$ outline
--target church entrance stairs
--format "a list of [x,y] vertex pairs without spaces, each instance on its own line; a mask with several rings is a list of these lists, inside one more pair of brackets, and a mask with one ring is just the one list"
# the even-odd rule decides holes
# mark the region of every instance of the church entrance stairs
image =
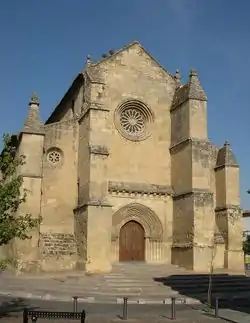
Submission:
[[[8,294],[16,297],[48,299],[71,301],[73,296],[78,295],[81,301],[89,302],[114,303],[121,302],[123,297],[128,297],[131,303],[139,302],[144,303],[157,303],[170,302],[171,297],[187,298],[187,303],[197,303],[197,300],[202,302],[207,299],[207,295],[209,280],[209,275],[205,274],[195,274],[182,268],[167,264],[154,265],[143,263],[123,263],[115,264],[111,273],[101,275],[85,275],[81,272],[73,272],[32,276],[31,275],[17,276],[11,275],[7,272],[2,273],[0,277],[0,294],[4,295]],[[215,273],[213,276],[213,282],[212,286],[213,294],[213,298],[217,296],[227,298],[236,296],[241,297],[250,296],[250,279],[244,275],[230,275],[226,273]]]

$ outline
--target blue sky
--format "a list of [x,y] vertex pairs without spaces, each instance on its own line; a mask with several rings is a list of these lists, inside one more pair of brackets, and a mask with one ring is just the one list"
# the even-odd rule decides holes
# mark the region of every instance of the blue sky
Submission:
[[249,82],[250,68],[250,22],[249,18],[250,6],[249,0],[154,0],[119,0],[92,0],[88,1],[78,0],[42,0],[2,0],[0,12],[0,82],[1,104],[0,132],[18,132],[26,116],[28,102],[32,92],[36,91],[40,97],[42,119],[46,119],[54,108],[76,75],[83,69],[86,55],[90,54],[95,60],[110,49],[117,49],[134,40],[139,40],[168,71],[173,72],[179,67],[185,81],[190,68],[196,68],[209,98],[208,107],[209,137],[218,145],[222,145],[226,139],[230,142],[241,166],[241,187],[242,207],[250,209],[250,196],[245,192],[250,186],[250,147],[249,143],[250,131],[250,86]]

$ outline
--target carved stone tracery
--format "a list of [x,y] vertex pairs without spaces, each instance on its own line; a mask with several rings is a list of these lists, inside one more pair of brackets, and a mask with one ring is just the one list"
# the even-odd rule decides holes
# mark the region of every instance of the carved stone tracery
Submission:
[[150,126],[154,119],[153,113],[152,112],[147,105],[140,101],[135,99],[125,101],[116,109],[114,117],[115,124],[118,130],[126,139],[134,141],[140,141],[145,139],[149,137],[151,133]]

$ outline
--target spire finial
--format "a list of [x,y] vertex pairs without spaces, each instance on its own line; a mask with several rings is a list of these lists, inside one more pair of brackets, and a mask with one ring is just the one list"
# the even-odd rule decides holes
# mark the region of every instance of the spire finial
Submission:
[[92,61],[91,62],[91,57],[92,56],[88,55],[86,57],[86,65],[89,66],[91,65]]
[[39,100],[38,95],[34,92],[33,91],[29,104],[30,105],[32,104],[39,105]]
[[178,85],[182,84],[181,83],[181,78],[182,80],[181,74],[179,69],[176,69],[175,75],[175,79],[176,79]]
[[44,130],[42,121],[41,120],[40,116],[39,99],[36,93],[33,93],[30,99],[29,104],[28,113],[23,127],[21,131],[22,133],[37,134],[44,134]]
[[190,70],[189,78],[190,77],[191,78],[195,76],[197,77],[198,75],[197,70],[193,68],[193,69]]
[[229,149],[230,145],[230,144],[228,140],[226,140],[224,144],[224,147],[228,147]]

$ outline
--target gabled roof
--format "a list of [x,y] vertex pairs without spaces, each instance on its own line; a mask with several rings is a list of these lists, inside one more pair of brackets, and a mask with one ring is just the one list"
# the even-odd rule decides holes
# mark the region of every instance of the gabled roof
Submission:
[[107,56],[102,58],[96,62],[91,63],[91,66],[95,67],[108,60],[115,57],[116,56],[123,52],[128,50],[129,49],[134,46],[139,46],[161,69],[171,77],[174,79],[176,78],[171,74],[155,59],[143,46],[139,41],[135,40],[119,49],[116,51],[110,51],[113,53],[108,55]]
[[101,82],[103,81],[99,79],[98,72],[96,75],[96,70],[95,68],[102,64],[104,62],[105,62],[114,57],[134,46],[139,46],[163,71],[176,81],[176,78],[165,69],[138,41],[133,41],[120,49],[116,51],[110,51],[109,55],[106,56],[95,62],[91,62],[90,58],[88,56],[87,61],[89,63],[87,63],[85,68],[74,80],[72,84],[64,96],[45,123],[46,124],[52,123],[55,116],[56,116],[64,102],[67,101],[71,94],[74,90],[80,83],[83,79],[85,74],[91,81],[95,82],[96,81]]

